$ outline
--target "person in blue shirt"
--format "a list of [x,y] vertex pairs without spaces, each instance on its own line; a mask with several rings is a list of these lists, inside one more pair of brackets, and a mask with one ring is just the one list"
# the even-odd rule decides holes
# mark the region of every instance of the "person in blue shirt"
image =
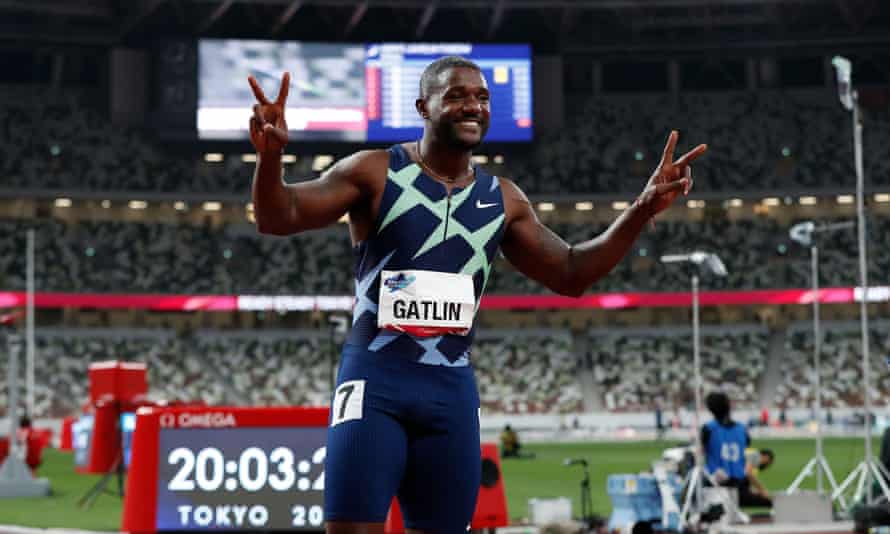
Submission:
[[712,392],[705,399],[706,406],[713,416],[713,420],[702,426],[700,439],[705,456],[705,469],[722,486],[738,488],[739,506],[772,506],[772,500],[764,492],[752,490],[746,467],[746,449],[750,447],[751,441],[747,428],[743,423],[734,421],[731,417],[731,404],[728,396],[721,392]]

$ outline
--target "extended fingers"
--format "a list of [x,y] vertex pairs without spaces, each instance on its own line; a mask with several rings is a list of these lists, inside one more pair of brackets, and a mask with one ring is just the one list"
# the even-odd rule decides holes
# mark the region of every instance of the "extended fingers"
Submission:
[[275,102],[276,105],[280,105],[283,107],[286,101],[289,91],[290,80],[290,76],[289,72],[285,72],[282,78],[281,84],[278,95]]
[[673,163],[676,166],[687,166],[693,161],[704,153],[707,149],[707,144],[700,144],[685,154],[680,158]]
[[663,155],[661,161],[661,165],[670,164],[673,158],[673,154],[675,149],[678,137],[678,133],[676,130],[672,130],[669,136],[663,152]]
[[256,79],[252,75],[248,75],[248,81],[250,86],[255,97],[260,104],[268,105],[270,103],[264,94],[263,90],[259,85]]
[[685,173],[684,177],[686,181],[686,186],[682,194],[687,195],[692,188],[693,187],[693,183],[691,167],[687,166],[685,169]]

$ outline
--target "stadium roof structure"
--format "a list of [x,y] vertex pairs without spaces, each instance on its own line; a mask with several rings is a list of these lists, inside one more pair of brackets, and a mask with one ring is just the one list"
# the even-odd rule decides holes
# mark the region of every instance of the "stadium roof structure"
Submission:
[[696,53],[762,49],[774,54],[785,49],[824,49],[833,53],[850,49],[877,49],[890,43],[890,2],[879,0],[40,0],[0,0],[0,46],[73,45],[92,47],[143,46],[162,37],[217,37],[278,39],[316,41],[416,41],[530,42],[541,53],[571,53],[613,56]]

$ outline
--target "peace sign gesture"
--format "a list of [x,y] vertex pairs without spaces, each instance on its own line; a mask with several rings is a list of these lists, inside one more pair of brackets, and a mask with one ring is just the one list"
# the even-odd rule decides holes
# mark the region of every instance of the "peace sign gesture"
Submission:
[[288,132],[285,120],[285,105],[288,94],[290,81],[290,74],[286,71],[282,78],[279,94],[274,102],[270,102],[264,94],[257,81],[252,75],[247,78],[258,103],[253,106],[253,115],[250,120],[250,140],[258,153],[280,153],[288,141]]
[[674,129],[670,134],[663,153],[660,163],[653,173],[638,200],[651,217],[666,209],[682,191],[684,195],[688,194],[693,184],[690,164],[708,149],[706,144],[700,144],[675,161],[672,160],[678,137],[678,132]]

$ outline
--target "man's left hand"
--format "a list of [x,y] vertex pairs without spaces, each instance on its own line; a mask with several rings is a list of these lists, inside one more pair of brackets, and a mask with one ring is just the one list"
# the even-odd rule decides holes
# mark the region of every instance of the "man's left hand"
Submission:
[[647,212],[651,217],[666,209],[681,192],[687,196],[693,184],[690,164],[707,150],[707,145],[700,144],[675,161],[673,160],[673,156],[679,133],[675,130],[670,133],[665,147],[662,158],[637,201]]

